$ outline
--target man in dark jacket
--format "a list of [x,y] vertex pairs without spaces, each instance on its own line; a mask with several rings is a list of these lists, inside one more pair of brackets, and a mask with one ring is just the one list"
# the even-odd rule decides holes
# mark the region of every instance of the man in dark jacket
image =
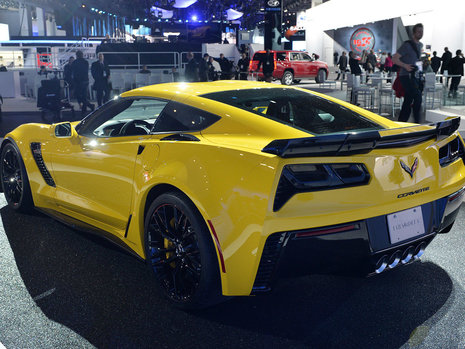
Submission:
[[231,79],[231,62],[225,57],[223,53],[221,53],[219,59],[216,59],[219,64],[220,64],[221,70],[221,80],[227,80]]
[[[445,47],[444,50],[445,51],[442,56],[441,59],[442,63],[440,72],[442,73],[440,74],[444,74],[444,72],[449,70],[449,63],[452,58],[452,54],[448,49],[448,47]],[[449,77],[447,80],[446,87],[449,83]],[[441,84],[442,82],[442,77],[441,79]]]
[[[351,81],[354,81],[356,76],[360,76],[362,72],[360,66],[359,62],[355,57],[354,51],[350,51],[349,54],[349,65],[351,73],[353,76],[353,80]],[[353,89],[352,88],[351,96],[351,100],[353,104],[359,105],[357,99],[357,94],[354,95]]]
[[98,53],[98,61],[94,62],[91,67],[91,72],[94,79],[94,83],[93,88],[96,92],[98,105],[100,107],[104,103],[105,103],[109,100],[110,90],[109,86],[110,70],[108,66],[104,61],[104,57],[103,53]]
[[79,104],[80,104],[82,117],[86,112],[88,106],[92,111],[95,108],[93,104],[89,103],[87,97],[89,82],[88,73],[89,69],[89,65],[87,61],[83,57],[83,51],[77,51],[76,54],[77,59],[73,63],[71,67],[72,71],[74,85],[75,95]]
[[435,50],[433,53],[433,57],[431,59],[431,67],[435,74],[436,73],[437,73],[440,67],[441,63],[441,58],[437,57],[437,53]]
[[185,68],[185,80],[188,82],[198,82],[199,80],[199,70],[198,65],[194,58],[194,54],[192,52],[188,52],[187,55],[188,62]]
[[207,82],[208,80],[208,76],[209,66],[208,62],[209,58],[208,52],[203,55],[203,59],[200,61],[199,66],[199,80],[202,82]]
[[[68,63],[64,66],[64,70],[63,74],[64,76],[64,80],[68,85],[68,89],[71,96],[74,85],[73,82],[72,63],[73,63],[75,59],[72,55],[69,59]],[[69,96],[67,97],[72,97],[70,96]]]
[[265,55],[262,55],[260,59],[257,67],[257,71],[260,71],[260,67],[263,66],[263,74],[266,82],[272,83],[272,79],[274,70],[274,53],[270,53],[270,49],[267,49]]
[[456,50],[456,56],[450,60],[449,65],[449,75],[459,75],[451,78],[451,83],[449,93],[449,97],[457,98],[457,90],[460,83],[461,78],[464,74],[464,69],[465,59],[463,54],[461,50]]
[[362,72],[360,66],[359,62],[355,57],[355,55],[353,51],[350,51],[349,54],[349,65],[351,73],[352,74],[356,76],[360,76]]
[[242,53],[241,58],[240,60],[239,58],[238,65],[237,63],[239,70],[239,76],[240,80],[247,80],[248,76],[249,64],[250,62],[246,54],[247,53]]
[[348,64],[346,53],[344,50],[338,61],[339,71],[336,79],[337,81],[342,73],[342,80],[345,80],[345,74],[347,67],[347,62]]

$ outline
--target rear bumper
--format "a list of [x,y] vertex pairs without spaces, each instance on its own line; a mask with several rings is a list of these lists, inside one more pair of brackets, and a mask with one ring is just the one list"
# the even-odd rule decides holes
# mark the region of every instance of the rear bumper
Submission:
[[341,224],[304,230],[279,232],[272,234],[267,238],[260,261],[253,288],[251,293],[257,293],[270,290],[273,283],[277,278],[310,274],[344,274],[364,276],[372,275],[404,265],[408,264],[416,260],[423,254],[424,250],[438,233],[445,233],[450,230],[456,218],[465,194],[465,187],[460,190],[441,199],[421,205],[425,233],[396,243],[391,243],[387,219],[387,215],[378,216],[363,220]]

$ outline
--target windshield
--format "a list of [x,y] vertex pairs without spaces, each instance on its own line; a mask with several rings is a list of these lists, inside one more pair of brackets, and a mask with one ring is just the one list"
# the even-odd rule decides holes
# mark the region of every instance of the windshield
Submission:
[[334,133],[338,133],[373,130],[378,130],[383,129],[383,127],[353,111],[339,104],[303,91],[290,88],[256,88],[212,93],[201,96],[210,99],[236,107],[316,135]]

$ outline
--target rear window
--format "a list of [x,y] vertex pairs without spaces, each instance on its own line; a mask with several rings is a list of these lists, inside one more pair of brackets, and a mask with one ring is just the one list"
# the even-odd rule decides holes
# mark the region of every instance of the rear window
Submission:
[[258,88],[211,93],[203,95],[203,97],[233,106],[296,128],[316,135],[359,131],[376,130],[383,129],[383,127],[353,111],[341,105],[310,93],[298,90],[286,88]]
[[278,62],[279,61],[284,61],[286,58],[286,52],[277,52],[276,54]]
[[266,52],[259,52],[255,53],[253,57],[253,61],[259,61],[263,59],[264,59],[264,58],[266,54]]

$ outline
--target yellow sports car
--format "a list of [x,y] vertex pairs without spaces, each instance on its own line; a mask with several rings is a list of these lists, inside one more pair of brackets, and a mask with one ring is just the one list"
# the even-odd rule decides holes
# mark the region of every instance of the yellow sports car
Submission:
[[270,290],[276,278],[299,273],[353,273],[370,276],[417,260],[435,235],[450,231],[462,201],[465,183],[464,144],[458,132],[459,118],[432,125],[420,125],[394,122],[342,101],[303,89],[256,82],[219,81],[207,83],[172,83],[145,87],[126,92],[92,113],[79,123],[25,124],[8,134],[1,145],[2,188],[10,207],[22,211],[37,209],[75,227],[98,233],[112,240],[148,263],[165,295],[175,304],[184,308],[204,307],[221,301],[225,296],[248,295]]

